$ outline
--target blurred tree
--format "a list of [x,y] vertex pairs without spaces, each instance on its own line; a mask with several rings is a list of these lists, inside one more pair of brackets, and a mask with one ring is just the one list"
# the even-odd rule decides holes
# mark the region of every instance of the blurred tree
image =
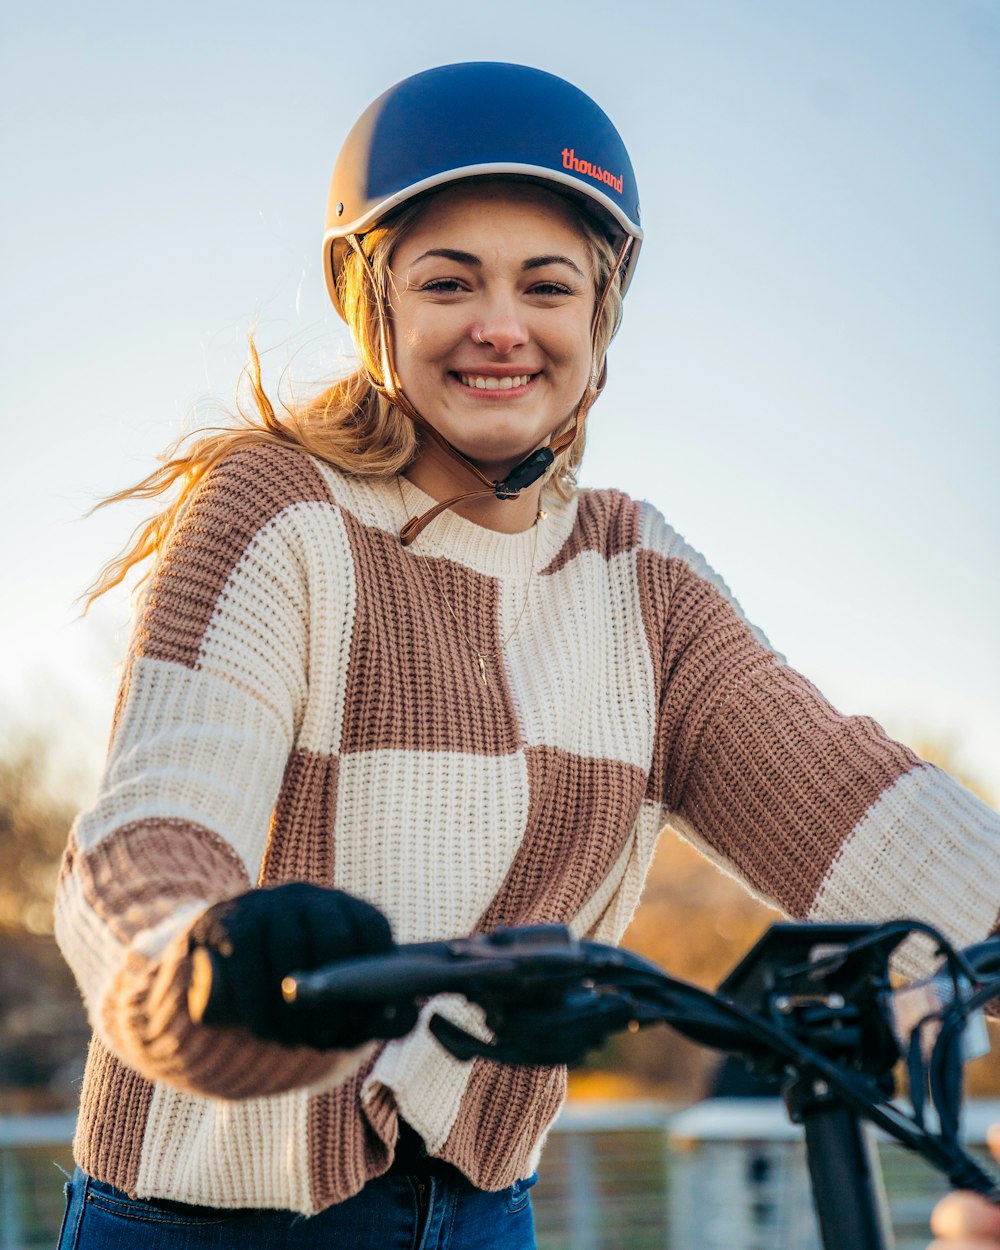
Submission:
[[80,1075],[89,1031],[76,985],[52,938],[52,895],[71,818],[71,804],[53,794],[47,773],[45,747],[33,740],[0,760],[0,943],[4,953],[0,966],[0,1102],[5,1110],[72,1107],[76,1101],[75,1082]]
[[23,929],[35,934],[52,933],[52,901],[59,863],[73,813],[71,803],[54,795],[47,775],[45,746],[40,740],[31,740],[0,760],[0,927]]

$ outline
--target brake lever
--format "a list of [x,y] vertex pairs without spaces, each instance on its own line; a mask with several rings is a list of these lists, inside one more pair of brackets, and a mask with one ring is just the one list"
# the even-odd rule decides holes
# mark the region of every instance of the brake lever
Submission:
[[486,1004],[486,1022],[495,1035],[494,1041],[485,1041],[467,1032],[437,1013],[431,1017],[430,1029],[439,1042],[458,1059],[485,1057],[502,1063],[533,1066],[577,1065],[583,1062],[588,1052],[601,1046],[613,1034],[624,1030],[635,1031],[643,1024],[658,1021],[656,1009],[635,1000],[630,994],[581,988],[572,990],[543,1006]]

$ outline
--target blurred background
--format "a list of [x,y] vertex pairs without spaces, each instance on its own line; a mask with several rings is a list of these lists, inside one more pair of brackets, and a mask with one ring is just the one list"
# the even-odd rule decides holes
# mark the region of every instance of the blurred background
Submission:
[[[603,106],[628,142],[639,181],[646,238],[604,395],[591,418],[584,484],[617,486],[653,502],[723,576],[776,646],[845,712],[864,711],[992,800],[1000,793],[1000,666],[996,645],[1000,504],[996,483],[1000,401],[1000,6],[993,0],[642,0],[618,9],[590,0],[509,0],[503,7],[394,0],[366,8],[308,0],[182,0],[157,9],[103,0],[84,7],[57,0],[41,6],[7,5],[0,16],[2,352],[5,445],[0,525],[0,1112],[74,1108],[87,1032],[75,990],[51,943],[51,890],[68,823],[96,788],[129,617],[127,588],[81,617],[78,597],[143,516],[141,507],[117,506],[87,517],[97,500],[144,475],[179,433],[218,420],[231,403],[253,327],[272,394],[310,388],[350,364],[350,341],[325,298],[319,252],[327,184],[340,142],[360,110],[392,82],[436,63],[483,59],[524,61],[572,79]],[[741,890],[666,835],[628,942],[681,976],[714,983],[770,920]],[[573,1079],[576,1098],[656,1096],[678,1104],[698,1098],[711,1082],[710,1059],[657,1033],[617,1042]],[[988,1062],[974,1078],[984,1092],[997,1088]]]

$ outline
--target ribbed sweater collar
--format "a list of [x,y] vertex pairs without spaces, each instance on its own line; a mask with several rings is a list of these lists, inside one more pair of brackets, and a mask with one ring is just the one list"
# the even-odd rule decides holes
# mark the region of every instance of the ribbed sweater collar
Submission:
[[[565,502],[553,490],[543,491],[541,505],[548,515],[538,523],[537,550],[534,529],[512,534],[498,532],[447,511],[435,518],[407,550],[416,556],[435,556],[453,560],[487,575],[499,577],[523,577],[546,568],[563,545],[572,528],[577,510],[577,498]],[[406,513],[413,516],[433,506],[435,500],[406,479],[400,479],[405,511],[395,481],[377,483],[377,487],[391,513],[393,527],[397,533],[406,519]]]

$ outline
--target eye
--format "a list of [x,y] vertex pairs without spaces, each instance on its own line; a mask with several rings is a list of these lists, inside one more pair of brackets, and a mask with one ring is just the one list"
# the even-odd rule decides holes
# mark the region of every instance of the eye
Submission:
[[572,289],[564,284],[553,281],[543,281],[534,284],[530,289],[530,293],[543,296],[569,296],[575,293]]
[[419,290],[432,293],[455,293],[465,289],[463,284],[458,278],[438,278],[420,285]]

